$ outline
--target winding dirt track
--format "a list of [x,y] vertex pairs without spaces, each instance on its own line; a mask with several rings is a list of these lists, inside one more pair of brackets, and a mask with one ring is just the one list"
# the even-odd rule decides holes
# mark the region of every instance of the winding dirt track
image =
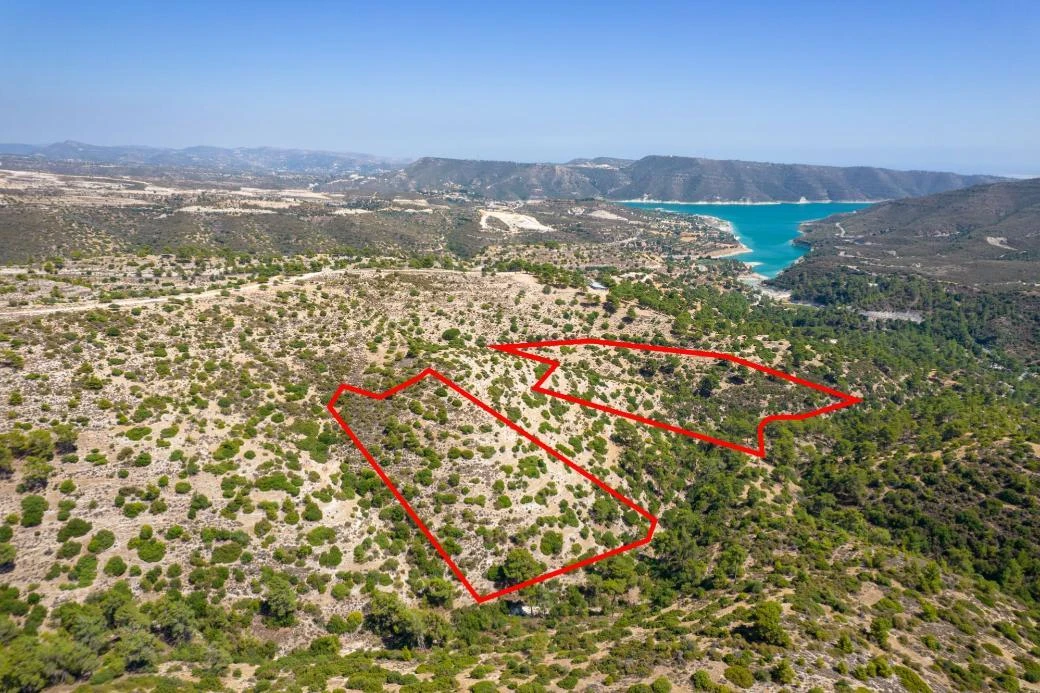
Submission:
[[[97,301],[87,301],[67,304],[35,306],[20,308],[0,309],[0,318],[34,317],[59,313],[77,312],[114,307],[125,308],[165,303],[174,300],[192,299],[194,301],[204,301],[222,297],[222,293],[227,290],[233,295],[240,295],[254,292],[271,283],[254,282],[233,288],[208,290],[200,292],[186,292],[164,296],[120,299],[105,302]],[[300,280],[307,281],[322,277],[327,277],[345,273],[348,270],[325,270],[316,272],[288,277],[280,275],[273,280],[292,281]]]
[[[381,269],[330,269],[298,275],[273,277],[267,282],[254,282],[231,288],[206,290],[201,292],[186,292],[156,297],[131,298],[108,301],[87,301],[57,305],[46,305],[0,309],[0,319],[30,318],[62,313],[80,312],[98,309],[119,308],[129,308],[164,303],[175,300],[185,300],[190,299],[194,302],[214,300],[224,298],[224,291],[228,291],[232,297],[256,292],[277,282],[292,283],[330,279],[337,276],[351,275],[358,276],[371,276],[377,274],[471,274],[480,275],[479,271],[462,272],[455,270],[425,268],[421,269],[406,268],[396,269],[379,268]],[[519,273],[500,272],[499,275],[510,275]]]

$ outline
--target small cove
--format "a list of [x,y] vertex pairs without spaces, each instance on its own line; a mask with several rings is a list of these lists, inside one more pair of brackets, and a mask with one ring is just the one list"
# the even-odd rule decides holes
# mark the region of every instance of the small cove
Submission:
[[727,204],[713,204],[646,202],[625,202],[627,206],[649,210],[659,210],[674,213],[710,216],[722,219],[732,224],[735,236],[750,251],[731,257],[750,265],[756,273],[770,279],[808,252],[808,247],[796,245],[791,241],[799,236],[799,226],[804,222],[823,218],[833,214],[849,212],[866,207],[867,203],[822,202],[804,203],[748,204],[737,203]]

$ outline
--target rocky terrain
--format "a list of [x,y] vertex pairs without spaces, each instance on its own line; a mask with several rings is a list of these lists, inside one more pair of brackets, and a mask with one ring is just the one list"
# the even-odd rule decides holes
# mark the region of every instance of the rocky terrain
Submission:
[[[647,213],[593,201],[492,202],[461,192],[356,195],[305,188],[270,188],[4,170],[1,175],[6,257],[27,259],[0,269],[0,689],[26,691],[72,686],[101,690],[758,690],[1036,690],[1040,677],[1040,522],[1034,497],[1040,471],[1037,373],[1021,330],[983,344],[981,313],[937,284],[916,283],[916,322],[782,300],[753,282],[743,264],[720,257],[736,247],[728,228],[709,218]],[[751,454],[762,417],[823,408],[834,398],[735,362],[591,345],[546,348],[560,366],[538,390],[547,364],[489,346],[581,337],[731,354],[857,397],[855,407],[764,426],[762,455]],[[431,367],[446,380],[426,378],[385,400],[345,393],[332,404],[437,541],[431,543],[326,406],[341,384],[382,393]],[[534,437],[632,502],[625,504],[534,441]],[[646,424],[644,420],[676,423],[732,446]],[[632,417],[569,402],[553,393],[570,393]],[[531,579],[579,563],[581,567],[523,588]],[[500,413],[489,418],[463,391]],[[1007,222],[1002,244],[1021,242]],[[907,288],[878,284],[882,297]],[[473,595],[503,594],[480,605]]]
[[[1034,482],[1037,429],[1021,408],[1031,395],[1021,386],[981,428],[960,428],[951,409],[930,425],[903,426],[892,396],[935,407],[948,389],[903,349],[874,352],[876,341],[918,340],[905,327],[876,328],[870,340],[836,328],[810,308],[774,304],[741,284],[725,262],[711,266],[693,257],[648,271],[553,268],[536,260],[544,245],[495,247],[469,265],[413,267],[393,258],[284,258],[277,267],[220,259],[112,256],[17,268],[3,277],[17,301],[3,311],[1,380],[7,406],[0,511],[5,518],[0,682],[23,690],[74,678],[141,689],[193,686],[256,690],[317,688],[525,690],[654,686],[654,690],[748,688],[912,690],[1031,685],[1037,679],[1035,615],[1024,600],[1033,577],[997,583],[922,546],[908,549],[888,484],[977,455],[975,438],[998,441],[985,453],[996,477],[977,488],[983,494]],[[662,518],[652,544],[478,608],[323,408],[340,381],[382,391],[431,365]],[[476,583],[490,590],[640,535],[646,527],[509,432],[475,415],[460,398],[432,383],[382,403],[351,397],[338,404]],[[562,403],[530,391],[539,366],[487,348],[487,344],[589,334],[724,350],[854,392],[865,405],[811,423],[770,425],[764,461]],[[748,436],[748,423],[786,401],[781,388],[706,364],[671,362],[599,350],[567,353],[560,389],[595,389],[598,400],[663,418],[686,417],[728,435]],[[1018,570],[1034,576],[1029,511],[1012,523],[986,512],[975,521],[1005,537]],[[968,388],[1000,389],[1001,375],[952,352],[942,368]],[[169,280],[171,294],[141,299],[117,298]],[[913,472],[866,471],[900,464],[908,444]],[[924,511],[935,523],[950,516],[940,504]],[[47,286],[76,288],[53,303]],[[588,287],[583,271],[605,283],[607,292]],[[998,480],[1015,459],[1017,480]],[[514,262],[535,274],[498,271]],[[961,498],[961,508],[992,500]]]

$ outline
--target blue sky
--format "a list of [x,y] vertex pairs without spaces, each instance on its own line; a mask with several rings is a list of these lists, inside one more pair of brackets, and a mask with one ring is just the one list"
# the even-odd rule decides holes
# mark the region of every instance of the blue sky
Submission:
[[430,155],[544,161],[601,155],[633,157],[654,153],[793,162],[876,165],[1014,174],[1040,173],[1040,2],[692,2],[425,2],[421,3],[277,2],[0,2],[0,141],[41,143],[69,139],[101,144],[281,146],[406,156]]

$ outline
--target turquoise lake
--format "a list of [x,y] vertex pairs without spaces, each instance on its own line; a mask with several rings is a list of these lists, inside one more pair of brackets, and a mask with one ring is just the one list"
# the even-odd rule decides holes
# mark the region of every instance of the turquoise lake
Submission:
[[789,203],[750,205],[746,204],[692,204],[645,202],[630,202],[627,206],[651,210],[659,210],[676,213],[711,216],[727,220],[733,225],[735,234],[751,251],[730,258],[751,264],[755,272],[771,278],[808,252],[808,248],[795,245],[790,241],[799,235],[799,226],[802,222],[823,218],[832,214],[854,211],[869,205],[860,203]]

